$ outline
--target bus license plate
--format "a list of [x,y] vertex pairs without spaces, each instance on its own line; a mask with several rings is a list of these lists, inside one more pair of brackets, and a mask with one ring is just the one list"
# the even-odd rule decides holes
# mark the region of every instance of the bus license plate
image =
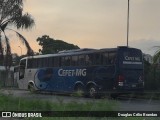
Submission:
[[136,87],[135,83],[134,85],[133,83],[132,87]]

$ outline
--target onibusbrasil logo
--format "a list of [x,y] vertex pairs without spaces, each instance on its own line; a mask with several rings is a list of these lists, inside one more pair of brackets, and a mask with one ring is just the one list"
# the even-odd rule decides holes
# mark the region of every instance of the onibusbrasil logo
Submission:
[[2,118],[20,118],[31,117],[35,118],[33,117],[42,117],[42,116],[41,112],[2,112]]

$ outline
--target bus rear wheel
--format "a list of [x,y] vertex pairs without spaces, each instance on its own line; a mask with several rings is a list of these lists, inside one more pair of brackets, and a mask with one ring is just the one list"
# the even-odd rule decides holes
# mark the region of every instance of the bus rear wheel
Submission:
[[98,98],[99,97],[97,87],[95,85],[91,85],[88,90],[89,96],[89,97],[94,98]]

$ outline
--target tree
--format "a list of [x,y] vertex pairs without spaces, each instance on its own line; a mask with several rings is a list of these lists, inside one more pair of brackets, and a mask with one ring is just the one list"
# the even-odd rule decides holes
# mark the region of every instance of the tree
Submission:
[[[33,51],[30,46],[26,39],[21,34],[16,31],[10,28],[14,26],[15,27],[18,29],[28,29],[34,26],[35,23],[34,20],[30,14],[26,13],[23,12],[23,0],[0,0],[0,59],[5,62],[6,69],[9,68],[12,62],[11,52],[11,48],[10,44],[9,39],[6,35],[6,30],[14,31],[20,39],[25,45],[27,49],[27,54],[29,55],[33,55]],[[4,35],[4,40],[5,42],[2,41],[2,35]],[[4,58],[4,48],[6,49],[5,54],[6,54]],[[4,43],[6,44],[3,44]]]
[[38,43],[39,41],[39,45],[42,46],[42,47],[43,48],[38,51],[41,52],[43,54],[47,54],[56,53],[63,50],[80,49],[79,48],[79,47],[75,45],[71,44],[68,43],[63,41],[64,40],[56,40],[52,38],[48,37],[50,36],[45,35],[43,36],[40,38],[40,36],[37,40]]
[[[160,49],[158,49],[155,53],[153,57],[153,62],[156,63],[158,59],[159,61],[160,57]],[[154,47],[160,48],[160,46],[156,46]]]
[[160,58],[160,46],[153,46],[159,49],[155,52],[155,53],[153,57],[153,66],[152,64],[153,72],[153,76],[155,85],[157,89],[160,89],[159,85],[160,87],[160,66],[159,62]]

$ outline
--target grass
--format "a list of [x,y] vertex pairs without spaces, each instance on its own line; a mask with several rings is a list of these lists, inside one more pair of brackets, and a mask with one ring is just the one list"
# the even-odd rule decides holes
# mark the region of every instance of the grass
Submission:
[[89,102],[79,103],[75,101],[73,101],[66,103],[64,99],[63,100],[59,99],[58,98],[58,102],[44,101],[40,100],[30,99],[23,98],[13,97],[11,93],[11,95],[6,95],[0,94],[0,103],[4,103],[2,104],[0,104],[0,111],[111,111],[116,110],[117,104],[117,102],[115,101],[105,100],[93,101]]
[[[115,102],[101,100],[97,102],[90,102],[82,103],[78,103],[75,101],[70,102],[68,103],[64,103],[64,100],[60,100],[57,102],[53,102],[37,100],[27,99],[14,97],[10,95],[6,96],[7,95],[0,94],[0,103],[3,103],[1,104],[0,105],[0,111],[36,111],[111,111],[116,109],[117,103]],[[47,118],[24,118],[27,120],[60,120],[79,120],[84,119],[88,120],[90,118],[84,117],[86,118],[82,117],[76,118],[78,117],[52,117],[54,118],[49,117]],[[93,118],[93,120],[97,120],[97,118]]]
[[[93,102],[77,103],[76,101],[68,102],[70,103],[65,103],[63,99],[62,101],[61,99],[57,102],[44,101],[38,100],[27,99],[21,98],[17,98],[10,95],[7,96],[5,95],[0,94],[0,103],[3,103],[1,104],[0,105],[0,111],[112,111],[117,109],[118,104],[116,101],[104,100],[103,99],[95,102],[91,101]],[[90,119],[95,120],[148,120],[152,119],[153,120],[158,120],[158,118],[151,118],[133,117],[127,118],[119,117],[115,118],[107,117],[44,117],[42,118],[23,118],[26,120],[92,120]]]
[[64,100],[59,100],[58,102],[54,102],[46,101],[28,99],[20,98],[16,98],[9,95],[9,96],[4,95],[0,94],[0,103],[2,103],[4,104],[0,104],[0,111],[32,111],[30,110],[37,111],[111,111],[116,109],[117,103],[116,102],[112,102],[108,100],[102,100],[94,102],[78,103],[75,101],[70,102],[68,103],[64,103]]

